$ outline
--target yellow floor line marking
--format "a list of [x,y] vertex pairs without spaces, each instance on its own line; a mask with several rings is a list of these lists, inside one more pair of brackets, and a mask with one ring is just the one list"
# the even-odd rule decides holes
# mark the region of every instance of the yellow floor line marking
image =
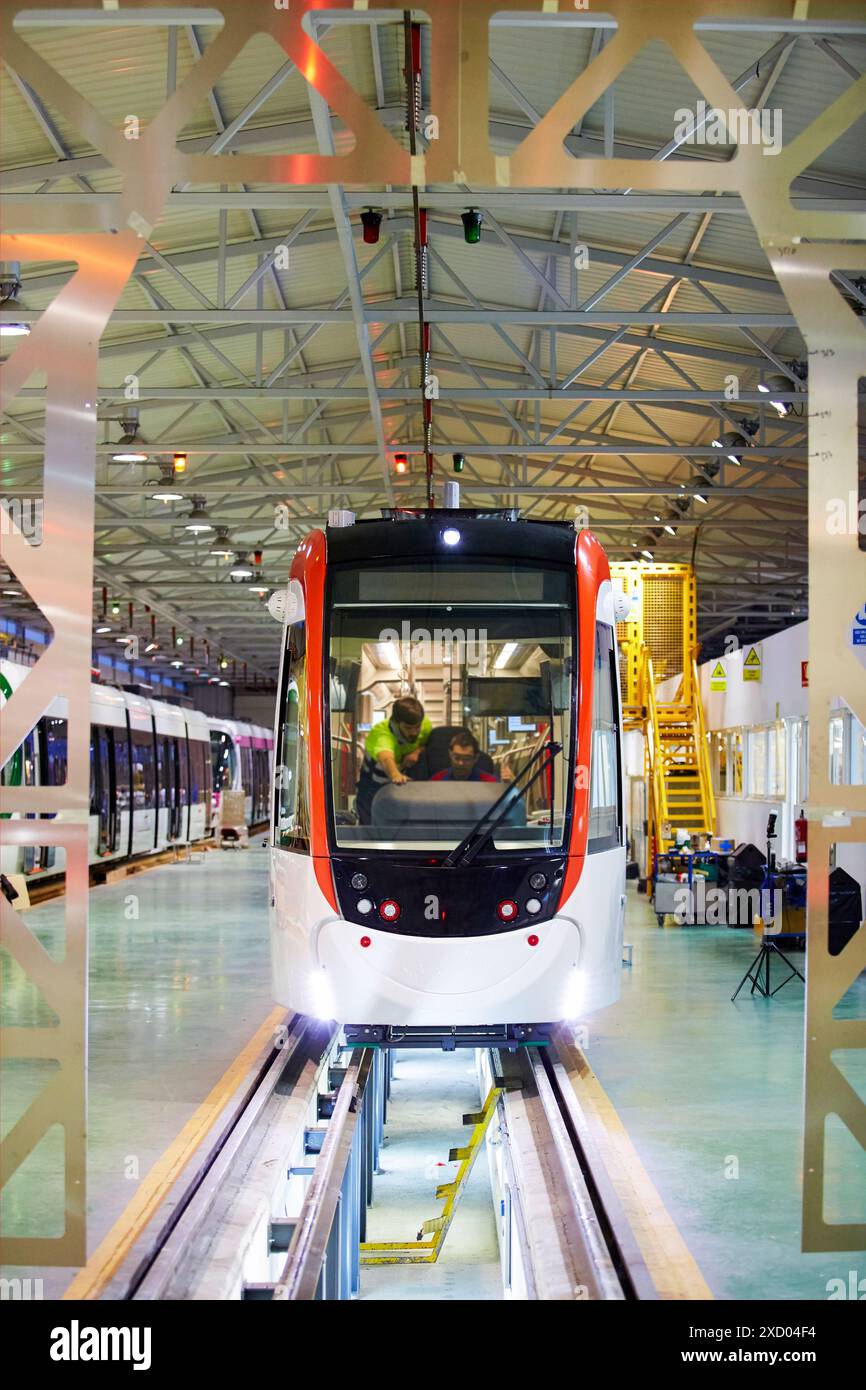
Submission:
[[592,1132],[594,1142],[604,1162],[610,1179],[621,1202],[648,1270],[661,1298],[667,1300],[713,1300],[714,1296],[697,1263],[644,1166],[615,1107],[584,1056],[565,1032],[562,1036],[568,1045],[569,1075]]
[[252,1069],[257,1059],[273,1041],[275,1031],[287,1016],[284,1008],[275,1007],[148,1173],[122,1214],[62,1295],[67,1300],[96,1299],[113,1276],[189,1159],[208,1134],[226,1103]]

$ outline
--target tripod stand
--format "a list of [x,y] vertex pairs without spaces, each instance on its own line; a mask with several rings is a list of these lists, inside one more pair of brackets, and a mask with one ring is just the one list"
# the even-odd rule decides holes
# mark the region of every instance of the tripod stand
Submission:
[[[779,947],[774,939],[765,936],[766,924],[762,919],[755,919],[761,922],[762,932],[761,947],[731,998],[734,1002],[748,979],[751,983],[750,995],[757,991],[762,997],[770,998],[778,992],[795,976],[805,982],[805,977]],[[770,814],[767,827],[767,863],[761,892],[769,891],[770,899],[769,921],[774,922],[776,917],[775,898],[775,874],[776,862],[772,844],[776,837],[775,829],[776,815]],[[776,955],[790,972],[771,990],[771,960]]]
[[[760,949],[737,988],[732,998],[733,1002],[748,979],[752,981],[751,994],[757,992],[766,998],[770,998],[792,979],[796,976],[805,982],[805,978],[787,956],[779,949],[774,940],[763,937]],[[770,989],[770,963],[773,956],[778,957],[791,972],[774,988]]]

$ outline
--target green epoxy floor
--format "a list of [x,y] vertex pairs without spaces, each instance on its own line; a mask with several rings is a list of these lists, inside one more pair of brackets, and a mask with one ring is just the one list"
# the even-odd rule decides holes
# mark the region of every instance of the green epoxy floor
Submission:
[[[866,1253],[802,1254],[800,1247],[804,986],[794,979],[771,1002],[748,994],[748,984],[734,1005],[730,998],[758,948],[753,932],[719,927],[657,928],[655,915],[630,883],[625,940],[633,944],[633,966],[623,970],[622,997],[617,1004],[589,1019],[588,1057],[713,1292],[720,1299],[826,1299],[828,1280],[848,1280],[851,1269],[866,1277]],[[829,1139],[825,1219],[866,1221],[866,1157],[851,1139]],[[846,996],[838,1016],[866,1015],[866,974]],[[845,1074],[860,1095],[866,1094],[866,1057],[852,1055]],[[803,954],[790,953],[802,971]]]
[[[799,1249],[800,1153],[802,1117],[803,986],[795,981],[770,1003],[743,993],[734,1006],[729,998],[757,948],[752,932],[700,927],[659,929],[646,901],[630,891],[626,937],[634,946],[633,968],[623,970],[622,1000],[589,1020],[588,1056],[717,1298],[825,1299],[829,1280],[866,1276],[866,1252],[804,1256]],[[270,1011],[266,853],[255,847],[153,870],[91,894],[89,1189],[89,1247],[92,1252],[129,1202],[141,1181]],[[433,1190],[443,1170],[434,1166],[461,1137],[460,1114],[479,1103],[472,1059],[421,1053],[400,1057],[370,1232],[371,1238],[403,1238],[415,1220],[438,1212]],[[364,1272],[363,1298],[446,1298],[501,1298],[493,1211],[483,1157],[438,1267]],[[50,1172],[60,1149],[56,1130],[3,1193],[4,1234],[49,1234],[56,1230],[62,1195]],[[866,1219],[866,1161],[852,1144],[829,1155],[828,1218]],[[3,1022],[48,1022],[49,1012],[2,952]],[[50,1063],[7,1062],[2,1073],[3,1133],[14,1123]],[[62,904],[58,901],[31,910],[27,923],[49,952],[58,956],[62,942]],[[14,1271],[43,1277],[45,1298],[59,1296],[74,1270]],[[841,1010],[850,1017],[866,1012],[866,977],[860,977]],[[852,1086],[866,1094],[866,1058],[845,1067]]]
[[[88,1248],[91,1254],[135,1194],[138,1185],[272,1009],[267,912],[267,856],[258,838],[248,850],[194,855],[191,862],[167,865],[90,892],[89,1138],[88,1145]],[[61,1131],[55,1130],[11,1180],[3,1194],[3,1235],[56,1234],[61,1223],[62,1193],[58,1179]],[[52,1015],[5,952],[1,953],[4,1023],[48,1023]],[[40,1084],[40,1069],[52,1064],[9,1061],[2,1071],[2,1127],[5,1134]],[[23,919],[49,953],[58,954],[63,934],[63,902],[57,899],[32,909]],[[57,1297],[72,1279],[74,1270],[27,1271],[42,1276],[44,1297]]]

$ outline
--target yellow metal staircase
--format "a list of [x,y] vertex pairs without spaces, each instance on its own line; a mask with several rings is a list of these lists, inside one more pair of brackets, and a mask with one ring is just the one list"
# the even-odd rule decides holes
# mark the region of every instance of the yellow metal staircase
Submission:
[[[663,852],[675,842],[677,830],[687,830],[690,836],[715,833],[715,809],[708,748],[696,662],[695,577],[691,565],[622,563],[611,565],[612,579],[637,601],[637,619],[619,625],[624,729],[639,729],[644,735],[648,827],[645,876],[651,876],[653,849]],[[672,698],[658,700],[658,685],[679,676]]]

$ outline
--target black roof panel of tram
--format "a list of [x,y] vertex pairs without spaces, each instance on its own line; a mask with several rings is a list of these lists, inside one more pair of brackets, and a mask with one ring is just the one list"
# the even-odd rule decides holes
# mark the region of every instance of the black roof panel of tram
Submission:
[[[489,512],[460,509],[387,512],[384,519],[359,521],[349,526],[327,527],[328,557],[331,563],[355,563],[404,557],[433,556],[505,557],[514,560],[543,561],[574,566],[576,534],[571,523],[523,520],[516,511]],[[460,547],[447,545],[443,540],[443,532],[450,529],[461,530]]]

